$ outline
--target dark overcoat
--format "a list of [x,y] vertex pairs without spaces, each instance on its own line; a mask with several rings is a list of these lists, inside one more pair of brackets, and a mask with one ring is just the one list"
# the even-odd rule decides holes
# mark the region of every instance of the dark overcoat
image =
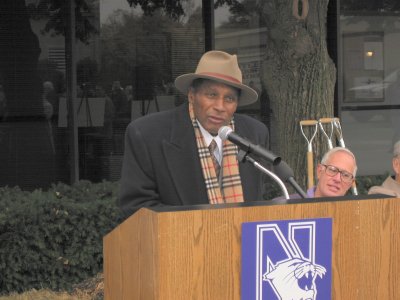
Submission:
[[[159,205],[169,205],[178,206],[185,205],[208,204],[208,198],[203,176],[193,128],[189,116],[187,103],[174,109],[151,114],[133,121],[128,125],[125,135],[125,148],[120,185],[120,191],[118,203],[126,217],[135,212],[138,208]],[[234,114],[235,132],[253,143],[268,148],[269,133],[267,127],[259,121],[246,115]],[[239,163],[239,169],[245,201],[253,201],[262,200],[264,175],[249,162]]]

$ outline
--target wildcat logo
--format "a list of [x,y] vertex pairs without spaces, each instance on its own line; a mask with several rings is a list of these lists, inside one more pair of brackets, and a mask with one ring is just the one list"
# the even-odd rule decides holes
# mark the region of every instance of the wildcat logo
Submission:
[[[242,299],[261,299],[302,300],[330,299],[331,295],[331,245],[332,219],[317,219],[315,220],[289,221],[282,221],[259,223],[251,223],[243,224],[242,233],[243,245],[248,245],[242,251],[242,262],[248,266],[242,266],[242,276],[249,273],[254,266],[253,280],[242,277],[246,283],[242,283]],[[251,255],[249,246],[249,242],[254,239],[255,245],[253,255],[256,259],[254,263],[244,256]]]
[[326,271],[325,267],[318,265],[314,265],[301,259],[296,259],[296,258],[285,262],[279,263],[276,268],[269,272],[264,274],[263,279],[271,282],[278,296],[283,300],[292,300],[297,299],[312,300],[316,299],[317,291],[315,283],[315,279],[317,275],[322,278]]

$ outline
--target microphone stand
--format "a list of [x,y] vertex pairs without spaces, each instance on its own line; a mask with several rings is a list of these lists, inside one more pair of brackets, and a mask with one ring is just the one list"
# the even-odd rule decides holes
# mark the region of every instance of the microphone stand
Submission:
[[263,166],[250,156],[249,157],[248,153],[243,150],[239,150],[239,152],[237,156],[239,161],[244,162],[248,161],[252,163],[255,167],[271,177],[272,178],[278,183],[284,195],[285,199],[290,199],[288,192],[285,185],[280,178],[270,171]]

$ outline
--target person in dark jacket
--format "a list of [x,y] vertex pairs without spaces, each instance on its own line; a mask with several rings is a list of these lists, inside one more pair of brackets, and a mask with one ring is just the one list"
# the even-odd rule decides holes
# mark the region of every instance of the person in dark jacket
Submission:
[[369,189],[368,194],[382,194],[391,196],[400,197],[400,141],[397,141],[393,147],[393,153],[392,164],[394,175],[389,175],[385,180],[380,186],[374,186]]
[[[222,141],[218,134],[219,127],[230,126],[235,132],[253,143],[268,148],[269,129],[262,123],[250,116],[235,114],[237,107],[254,103],[258,97],[256,91],[242,83],[242,74],[237,61],[237,56],[220,51],[209,51],[202,56],[195,72],[177,77],[174,83],[177,89],[188,96],[187,102],[171,110],[150,114],[135,120],[128,125],[125,135],[125,145],[118,204],[127,217],[141,207],[164,205],[178,206],[185,205],[230,203],[262,200],[263,190],[263,174],[250,164],[239,162],[237,158],[238,148],[228,140]],[[210,144],[216,144],[216,149],[209,151]]]

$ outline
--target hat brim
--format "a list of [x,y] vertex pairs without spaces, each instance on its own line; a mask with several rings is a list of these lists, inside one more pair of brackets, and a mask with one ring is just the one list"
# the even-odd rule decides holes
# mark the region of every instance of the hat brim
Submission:
[[238,103],[238,106],[242,106],[249,105],[257,101],[258,95],[256,91],[248,86],[243,84],[230,81],[225,79],[212,76],[192,73],[184,74],[176,78],[174,83],[176,88],[181,92],[186,95],[187,95],[189,88],[191,85],[193,80],[200,78],[207,79],[223,83],[230,86],[237,88],[241,91]]

